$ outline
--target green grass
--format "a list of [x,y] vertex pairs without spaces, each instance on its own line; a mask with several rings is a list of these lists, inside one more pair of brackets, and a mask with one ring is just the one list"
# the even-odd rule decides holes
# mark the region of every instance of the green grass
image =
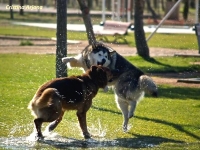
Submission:
[[198,62],[200,61],[200,58],[196,57],[196,58],[191,57],[185,58],[187,57],[159,57],[146,59],[145,61],[139,57],[134,57],[128,56],[127,59],[137,66],[142,70],[147,73],[157,73],[178,72],[199,72],[200,70],[200,66],[193,63]]
[[21,40],[20,45],[21,46],[30,46],[35,45],[29,40]]
[[[151,149],[199,149],[200,145],[200,119],[199,115],[200,103],[199,101],[200,93],[198,88],[177,87],[166,85],[159,85],[159,98],[154,98],[147,96],[141,101],[137,107],[134,118],[130,120],[129,124],[132,128],[126,133],[122,133],[122,123],[123,119],[120,111],[116,106],[114,99],[114,95],[112,90],[105,94],[101,89],[98,94],[94,99],[92,108],[87,112],[87,120],[89,128],[92,130],[92,133],[98,133],[93,129],[98,129],[107,134],[102,138],[95,137],[96,142],[87,145],[81,136],[80,130],[76,116],[74,111],[66,112],[63,120],[56,129],[55,132],[63,136],[64,139],[71,138],[78,142],[71,146],[75,148],[110,149],[145,148],[153,146]],[[35,93],[38,87],[43,83],[55,77],[55,55],[39,55],[17,54],[0,54],[0,134],[0,141],[2,137],[13,138],[29,136],[33,128],[33,118],[27,108],[29,102]],[[144,71],[147,72],[165,72],[166,65],[171,65],[167,69],[178,71],[181,71],[191,69],[190,71],[200,71],[199,66],[191,65],[190,61],[200,61],[199,58],[184,58],[156,57],[152,62],[160,62],[155,64],[150,61],[143,60],[141,57],[127,57],[127,59]],[[32,148],[39,149],[43,148],[50,149],[56,149],[56,144],[61,144],[62,147],[70,144],[70,142],[45,144],[39,143]],[[68,70],[69,75],[77,75],[83,73],[78,69]]]

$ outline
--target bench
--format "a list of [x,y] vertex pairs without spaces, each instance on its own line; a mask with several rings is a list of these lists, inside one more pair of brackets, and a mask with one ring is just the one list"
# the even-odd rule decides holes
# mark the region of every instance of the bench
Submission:
[[109,42],[107,37],[105,36],[107,35],[111,35],[115,38],[113,42],[117,43],[117,40],[122,39],[127,43],[127,41],[125,37],[126,36],[128,32],[128,28],[130,27],[131,23],[127,22],[123,22],[115,21],[108,20],[106,21],[105,22],[102,30],[94,31],[95,34],[98,40],[101,40]]

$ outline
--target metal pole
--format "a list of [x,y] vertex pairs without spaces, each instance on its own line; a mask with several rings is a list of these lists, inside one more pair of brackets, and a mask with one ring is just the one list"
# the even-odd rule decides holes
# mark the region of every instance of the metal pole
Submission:
[[127,21],[130,22],[131,18],[131,2],[132,1],[128,0],[128,2],[127,6],[128,4],[127,9]]
[[146,40],[148,43],[149,40],[154,34],[163,23],[172,13],[176,8],[182,0],[178,0],[176,3],[170,10],[162,20],[158,25],[156,28],[149,36]]
[[197,0],[195,1],[196,11],[196,15],[195,18],[196,16],[195,21],[197,23],[199,23],[199,0]]
[[114,8],[115,10],[115,0],[112,0],[112,20],[114,20],[114,14],[115,16],[114,10],[115,12]]
[[118,0],[117,5],[117,20],[120,21],[120,17],[121,13],[120,9],[121,7],[121,0]]
[[105,20],[105,0],[102,0],[102,21],[104,24]]

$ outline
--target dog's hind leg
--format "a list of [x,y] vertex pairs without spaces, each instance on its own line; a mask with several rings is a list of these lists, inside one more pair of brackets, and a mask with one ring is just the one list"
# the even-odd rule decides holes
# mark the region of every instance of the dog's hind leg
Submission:
[[128,117],[131,118],[134,116],[135,109],[137,104],[137,101],[129,101],[130,108],[129,111]]
[[45,132],[50,132],[54,130],[61,121],[64,114],[64,111],[62,111],[58,119],[57,119],[51,123],[46,127]]
[[35,127],[37,132],[37,138],[41,139],[42,137],[43,139],[42,131],[41,133],[41,128],[43,121],[43,119],[42,118],[38,118],[34,120]]
[[86,116],[86,112],[77,112],[77,115],[81,129],[85,139],[87,139],[91,137],[91,136],[88,131],[87,128]]
[[118,106],[121,110],[123,115],[124,120],[123,125],[123,131],[126,132],[127,131],[128,121],[129,121],[128,114],[128,103],[124,100],[116,96],[116,101],[118,105]]

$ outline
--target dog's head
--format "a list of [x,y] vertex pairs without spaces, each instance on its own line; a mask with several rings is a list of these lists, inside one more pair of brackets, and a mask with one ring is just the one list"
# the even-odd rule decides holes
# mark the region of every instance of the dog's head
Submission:
[[90,60],[90,65],[101,65],[105,67],[108,67],[111,63],[111,58],[110,54],[111,55],[109,47],[108,47],[101,43],[99,43],[96,45],[97,46],[93,48],[92,46],[88,47],[91,50],[89,50],[90,52],[88,56],[89,62]]
[[106,83],[111,82],[114,76],[114,74],[118,71],[113,70],[112,72],[109,68],[97,65],[92,65],[94,66],[91,66],[89,70],[88,69],[87,73],[90,77],[97,85],[99,88],[103,88],[108,84]]

